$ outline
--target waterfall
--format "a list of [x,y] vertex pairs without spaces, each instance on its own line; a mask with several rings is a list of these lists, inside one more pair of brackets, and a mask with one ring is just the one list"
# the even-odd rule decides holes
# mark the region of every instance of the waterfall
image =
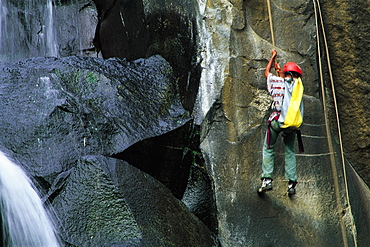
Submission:
[[58,51],[57,46],[55,40],[54,27],[53,8],[53,0],[48,0],[47,7],[47,13],[46,17],[47,21],[46,20],[47,25],[46,28],[46,54],[47,56],[58,57]]
[[46,211],[43,207],[41,200],[37,193],[33,188],[29,179],[20,167],[11,161],[0,151],[0,203],[3,227],[3,236],[4,246],[16,246],[39,247],[49,247],[60,246],[52,223]]
[[[6,6],[3,4],[3,0],[0,0],[0,51],[2,51],[3,41],[2,43],[3,31],[5,25],[6,27],[6,22],[7,10]],[[2,55],[0,53],[0,59]]]
[[34,0],[26,1],[20,1],[0,0],[0,62],[7,62],[11,63],[26,59],[33,57],[46,56],[58,57],[59,55],[54,22],[55,7],[52,0],[38,1]]

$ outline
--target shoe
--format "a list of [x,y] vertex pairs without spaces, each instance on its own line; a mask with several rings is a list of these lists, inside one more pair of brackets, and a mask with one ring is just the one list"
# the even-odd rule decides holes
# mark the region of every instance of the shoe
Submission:
[[270,178],[263,178],[262,180],[262,184],[260,188],[258,188],[258,193],[264,192],[265,191],[272,190],[272,179]]
[[294,195],[296,194],[296,190],[295,188],[297,183],[298,182],[289,180],[288,185],[288,195]]

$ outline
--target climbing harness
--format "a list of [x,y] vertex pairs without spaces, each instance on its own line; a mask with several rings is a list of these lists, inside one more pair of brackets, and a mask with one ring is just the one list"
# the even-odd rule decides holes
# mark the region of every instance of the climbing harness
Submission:
[[[304,148],[303,144],[302,137],[300,129],[289,129],[293,131],[288,133],[287,132],[286,130],[284,133],[285,136],[288,135],[295,133],[297,137],[299,152],[302,153],[304,152]],[[272,125],[272,121],[269,120],[268,122],[267,133],[266,143],[267,147],[265,148],[270,149],[271,147],[270,148],[271,141],[271,130],[273,130],[277,132],[284,131],[282,130],[275,130]],[[278,114],[277,117],[274,119],[273,120],[277,121],[278,117]]]
[[326,106],[325,89],[321,59],[322,58],[321,54],[319,26],[319,20],[320,24],[323,38],[323,42],[325,47],[325,52],[330,81],[332,92],[335,111],[337,125],[340,150],[344,183],[345,191],[345,200],[348,202],[344,204],[347,205],[349,214],[350,214],[351,227],[354,245],[357,246],[357,243],[355,229],[349,196],[347,178],[342,141],[341,132],[338,109],[336,98],[334,81],[333,79],[328,47],[322,15],[320,4],[319,0],[313,0],[315,16],[316,26],[316,30],[318,57],[321,87],[322,92],[322,96],[325,119],[326,131],[328,139],[328,143],[330,155],[331,165],[333,175],[336,198],[339,209],[340,221],[341,228],[343,241],[345,247],[348,247],[348,241],[346,231],[345,223],[342,214],[345,210],[342,205],[337,170],[335,163],[335,155],[330,132],[328,117]]

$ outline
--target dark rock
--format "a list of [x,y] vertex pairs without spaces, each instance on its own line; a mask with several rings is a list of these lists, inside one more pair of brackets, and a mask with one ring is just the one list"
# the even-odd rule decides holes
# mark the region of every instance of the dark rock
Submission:
[[[370,39],[368,22],[370,21],[370,6],[369,2],[363,1],[358,1],[344,0],[343,2],[333,1],[323,1],[322,7],[331,61],[331,65],[338,107],[343,146],[347,158],[363,180],[370,186],[370,133],[369,112],[370,88],[367,77],[368,71],[368,65],[367,61],[370,54],[368,47],[368,40]],[[332,123],[336,123],[336,118],[333,105],[332,103],[329,108]],[[333,129],[336,129],[336,124],[333,124]],[[326,82],[330,78],[326,75]],[[331,90],[329,92],[331,96]]]
[[34,176],[43,177],[50,185],[59,173],[70,169],[72,164],[80,157],[87,154],[100,154],[109,155],[121,152],[138,141],[160,135],[183,125],[188,121],[187,113],[180,104],[171,72],[171,68],[162,57],[157,56],[144,60],[138,60],[131,63],[118,59],[105,60],[96,58],[86,58],[70,57],[61,59],[43,58],[35,58],[12,65],[2,64],[0,75],[1,92],[0,101],[2,108],[0,112],[1,139],[6,147],[14,152],[16,157],[23,161],[29,172]]
[[145,20],[143,1],[124,0],[114,1],[94,0],[98,11],[99,21],[96,29],[94,41],[95,45],[101,52],[104,58],[109,58],[114,57],[125,58],[131,61],[132,60],[145,57],[147,46],[147,26]]
[[120,153],[114,154],[112,157],[124,160],[146,172],[163,183],[166,187],[170,189],[176,198],[181,199],[187,186],[190,168],[196,158],[197,153],[200,153],[199,148],[199,134],[197,134],[199,128],[190,121],[178,128],[163,135],[146,139],[135,144]]
[[212,185],[212,180],[209,176],[205,168],[199,164],[204,164],[204,161],[199,162],[200,160],[194,162],[191,168],[188,182],[187,187],[184,193],[182,200],[189,210],[192,213],[196,216],[206,224],[210,230],[216,233],[218,232],[217,211],[213,188]]
[[147,174],[131,166],[126,162],[120,161],[99,156],[99,157],[88,158],[100,163],[105,171],[117,187],[120,194],[124,199],[134,216],[142,232],[142,243],[147,246],[218,246],[218,242],[215,237],[205,225],[200,220],[190,213],[184,204],[180,201],[174,198],[170,190]]
[[95,158],[87,157],[79,160],[65,182],[64,188],[54,199],[52,205],[56,213],[56,218],[60,226],[60,235],[64,241],[75,246],[110,246],[115,243],[133,239],[142,239],[142,233],[140,228],[124,198],[119,194],[117,189],[111,180],[100,166]]
[[145,8],[142,0],[138,1],[129,0],[109,1],[94,0],[98,11],[99,21],[96,30],[94,41],[96,48],[101,51],[103,58],[109,58],[113,57],[124,58],[130,61],[139,58],[147,57],[159,54],[169,62],[173,69],[174,75],[178,82],[178,86],[182,104],[187,111],[192,112],[198,90],[201,71],[199,60],[199,51],[198,27],[196,21],[195,14],[197,9],[195,3],[183,3],[187,6],[183,8],[179,5],[167,5],[161,2],[146,3]]

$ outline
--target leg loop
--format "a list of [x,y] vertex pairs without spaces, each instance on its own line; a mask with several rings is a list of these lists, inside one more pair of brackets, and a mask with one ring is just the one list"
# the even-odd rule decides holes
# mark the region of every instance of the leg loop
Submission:
[[304,149],[301,135],[301,131],[299,129],[295,132],[297,133],[297,138],[298,142],[299,152],[302,153],[304,152]]

